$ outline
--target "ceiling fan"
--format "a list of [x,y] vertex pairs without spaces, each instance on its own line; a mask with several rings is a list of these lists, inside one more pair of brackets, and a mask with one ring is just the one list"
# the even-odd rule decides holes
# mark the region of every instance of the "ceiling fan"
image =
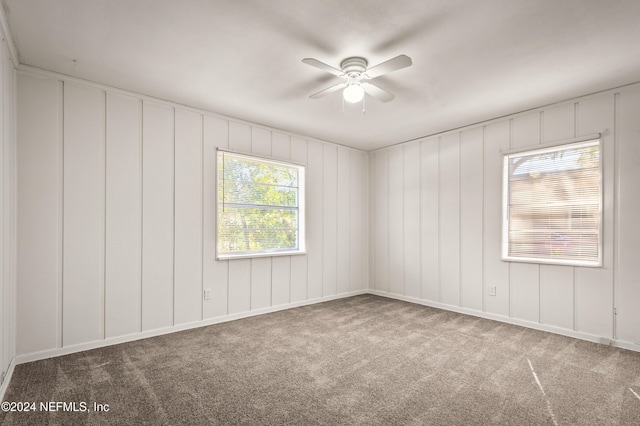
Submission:
[[331,86],[318,92],[312,94],[308,97],[315,99],[337,91],[343,89],[343,97],[346,102],[356,103],[361,101],[366,93],[383,102],[390,102],[395,96],[369,81],[380,76],[412,65],[412,59],[405,55],[400,55],[372,67],[368,68],[368,63],[366,59],[361,57],[350,57],[343,60],[340,65],[340,69],[335,68],[314,58],[304,58],[301,62],[328,72],[343,79],[342,82]]

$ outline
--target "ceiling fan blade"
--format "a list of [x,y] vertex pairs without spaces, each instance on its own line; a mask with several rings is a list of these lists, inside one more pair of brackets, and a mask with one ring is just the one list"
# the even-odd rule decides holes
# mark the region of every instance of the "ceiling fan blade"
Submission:
[[335,68],[329,65],[317,60],[313,58],[305,58],[301,60],[304,63],[317,68],[328,72],[337,76],[343,76],[342,71]]
[[389,92],[369,82],[363,82],[362,85],[365,92],[375,98],[383,102],[388,102],[394,99],[395,96]]
[[343,82],[344,83],[339,83],[322,90],[311,95],[308,97],[316,99],[339,90],[347,86],[347,83]]
[[366,74],[370,79],[375,78],[381,75],[404,68],[411,66],[412,62],[411,58],[405,55],[400,55],[367,69]]

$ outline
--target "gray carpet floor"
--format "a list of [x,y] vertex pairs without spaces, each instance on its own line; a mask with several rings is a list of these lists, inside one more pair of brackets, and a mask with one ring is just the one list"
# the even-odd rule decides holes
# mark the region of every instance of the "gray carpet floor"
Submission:
[[[40,361],[17,366],[4,401],[37,403],[37,411],[0,413],[0,423],[10,425],[54,424],[181,425],[469,425],[492,424],[517,425],[640,425],[640,353],[615,348],[479,318],[370,295],[364,295],[322,303]],[[58,411],[41,411],[40,403],[75,403],[76,412],[63,411],[74,407],[57,406]],[[108,405],[109,411],[94,411],[94,403]]]

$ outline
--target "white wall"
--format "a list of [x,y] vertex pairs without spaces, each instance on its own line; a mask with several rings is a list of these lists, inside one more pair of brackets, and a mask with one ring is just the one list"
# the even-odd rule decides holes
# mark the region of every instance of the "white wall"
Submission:
[[[15,106],[14,64],[6,41],[3,36],[0,55],[0,377],[4,378],[11,368],[16,353],[15,342],[16,331],[15,310],[15,299],[16,225],[16,192],[15,161],[16,151],[14,126]],[[5,390],[7,382],[0,388]]]
[[[635,85],[368,153],[226,118],[142,96],[49,73],[23,69],[18,72],[17,92],[18,120],[18,238],[17,355],[24,361],[366,291],[595,340],[614,339],[617,345],[640,348],[640,227],[636,219],[640,206],[640,85]],[[502,155],[499,150],[559,140],[604,131],[604,267],[592,268],[511,263],[500,261]],[[225,261],[215,261],[215,147],[229,148],[307,164],[307,255]],[[5,169],[5,198],[11,200],[10,172]],[[204,288],[212,289],[212,299],[205,302],[201,296]],[[488,286],[497,286],[497,296],[488,296]],[[5,311],[12,309],[11,298],[5,298]],[[11,216],[7,216],[4,227],[10,231]]]
[[[237,317],[306,303],[367,290],[368,279],[368,208],[368,161],[364,152],[223,118],[215,115],[49,73],[24,70],[18,71],[18,248],[17,353],[26,360]],[[227,148],[307,164],[307,255],[215,261],[215,147]],[[212,290],[212,300],[203,301],[203,288]]]
[[[595,340],[615,339],[617,344],[640,347],[640,226],[638,219],[640,203],[640,85],[635,85],[438,135],[370,153],[371,217],[371,288],[376,293]],[[604,165],[604,267],[598,268],[541,265],[500,261],[502,183],[502,155],[500,150],[561,140],[604,131],[603,157]],[[488,296],[488,286],[498,287],[496,296]]]

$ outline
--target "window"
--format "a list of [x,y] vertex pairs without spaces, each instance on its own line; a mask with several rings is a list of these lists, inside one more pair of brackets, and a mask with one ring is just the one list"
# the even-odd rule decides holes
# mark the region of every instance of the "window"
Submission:
[[217,258],[222,259],[246,257],[304,253],[305,249],[304,204],[305,168],[298,165],[270,160],[219,150],[217,154]]
[[502,256],[504,260],[586,266],[601,266],[601,249],[602,209],[600,143],[598,139],[508,154],[504,158],[503,181],[503,221]]

